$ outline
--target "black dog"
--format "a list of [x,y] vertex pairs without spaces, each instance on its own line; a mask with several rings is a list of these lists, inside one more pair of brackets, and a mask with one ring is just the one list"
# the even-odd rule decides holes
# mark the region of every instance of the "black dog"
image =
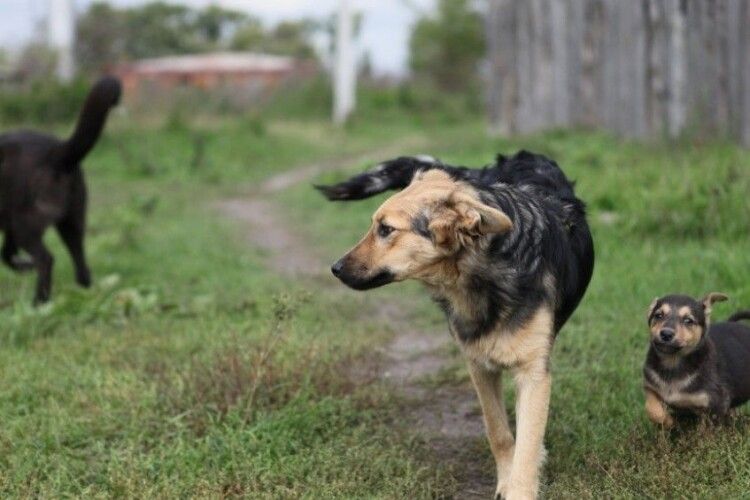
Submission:
[[750,399],[750,328],[737,322],[743,319],[750,319],[750,311],[741,311],[730,317],[728,321],[710,325],[711,306],[714,302],[728,300],[725,294],[711,293],[701,300],[682,295],[671,295],[655,300],[649,310],[648,319],[651,335],[651,343],[644,368],[644,387],[646,398],[646,411],[651,421],[668,428],[674,425],[674,421],[667,408],[689,413],[706,414],[716,418],[725,417],[731,408],[742,404]]
[[[470,374],[482,406],[488,438],[497,466],[497,495],[512,498],[536,498],[551,385],[549,362],[554,339],[585,293],[593,271],[594,251],[583,202],[576,197],[572,185],[554,161],[522,151],[511,158],[499,157],[494,165],[479,170],[445,165],[429,157],[397,158],[336,186],[318,188],[331,200],[361,199],[391,189],[404,189],[384,202],[373,216],[373,224],[363,239],[331,268],[335,276],[352,288],[367,289],[410,278],[423,282],[445,312],[451,332],[467,358]],[[501,374],[504,369],[512,370],[518,388],[516,440],[512,436],[502,398]]]
[[[90,272],[85,259],[83,242],[84,238],[87,196],[84,178],[80,163],[97,142],[111,108],[119,102],[122,87],[117,79],[107,77],[101,80],[93,87],[86,100],[73,135],[66,141],[31,131],[17,131],[0,136],[0,229],[6,233],[1,252],[2,259],[12,270],[21,271],[36,268],[38,275],[34,303],[46,302],[50,298],[53,257],[43,243],[44,232],[51,225],[55,225],[74,262],[77,283],[85,287],[91,284]],[[32,258],[31,262],[19,259],[18,250],[25,250]]]

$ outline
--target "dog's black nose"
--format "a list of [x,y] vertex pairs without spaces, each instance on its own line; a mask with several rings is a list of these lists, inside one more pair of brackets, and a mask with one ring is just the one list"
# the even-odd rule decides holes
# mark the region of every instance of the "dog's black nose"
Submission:
[[337,262],[332,265],[331,270],[334,276],[339,277],[341,274],[343,270],[343,262],[342,260],[338,260]]
[[668,329],[662,329],[659,333],[660,340],[664,342],[668,342],[672,340],[674,338],[675,334],[674,330]]

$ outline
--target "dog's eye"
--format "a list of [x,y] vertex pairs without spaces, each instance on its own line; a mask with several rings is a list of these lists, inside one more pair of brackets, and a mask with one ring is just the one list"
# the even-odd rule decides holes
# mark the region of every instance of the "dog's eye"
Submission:
[[662,311],[658,311],[653,315],[653,319],[658,320],[660,320],[664,318],[664,314]]
[[694,324],[695,324],[695,322],[692,318],[688,317],[684,317],[686,318],[683,318],[683,324],[687,325],[685,326],[690,326]]
[[394,228],[386,224],[382,223],[380,223],[377,230],[378,234],[381,238],[385,238],[389,236],[394,230]]

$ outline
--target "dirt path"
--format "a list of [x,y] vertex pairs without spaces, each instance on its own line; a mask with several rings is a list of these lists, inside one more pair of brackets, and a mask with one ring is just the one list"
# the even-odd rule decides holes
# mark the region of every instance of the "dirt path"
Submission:
[[[494,490],[494,472],[488,462],[481,415],[475,395],[469,386],[431,387],[423,383],[425,377],[436,374],[451,362],[446,350],[451,341],[447,331],[419,331],[410,324],[402,305],[395,301],[384,303],[380,300],[375,311],[376,316],[396,332],[394,337],[383,349],[384,362],[380,370],[380,378],[389,382],[403,394],[406,404],[405,412],[433,451],[437,460],[453,468],[460,486],[461,498],[490,498]],[[329,273],[327,260],[311,249],[298,229],[291,226],[273,199],[274,193],[307,181],[327,168],[336,168],[341,162],[334,162],[327,165],[320,164],[299,168],[268,179],[256,190],[245,197],[223,200],[216,206],[223,215],[242,224],[247,243],[268,252],[268,264],[275,272],[300,279],[315,279],[316,286],[342,287]],[[378,153],[379,158],[390,156]]]

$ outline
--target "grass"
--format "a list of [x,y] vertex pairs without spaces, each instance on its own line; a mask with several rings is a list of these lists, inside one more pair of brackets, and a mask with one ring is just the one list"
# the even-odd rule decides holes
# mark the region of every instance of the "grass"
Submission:
[[[93,290],[79,291],[72,283],[71,266],[55,235],[47,236],[57,260],[53,303],[35,311],[29,305],[34,278],[0,272],[0,497],[111,497],[422,498],[461,496],[455,471],[434,457],[415,429],[404,427],[398,398],[382,385],[348,376],[353,365],[368,371],[378,360],[371,354],[392,335],[386,325],[372,323],[368,309],[379,296],[406,297],[415,304],[415,320],[442,330],[441,318],[416,286],[396,285],[363,296],[335,290],[321,294],[317,283],[281,277],[265,266],[263,251],[247,246],[241,229],[218,217],[213,201],[243,191],[285,168],[329,161],[404,144],[403,154],[429,152],[451,162],[477,166],[490,162],[495,153],[525,148],[550,154],[578,184],[578,193],[588,202],[597,251],[596,273],[585,299],[557,341],[553,363],[554,382],[544,492],[548,498],[745,497],[750,489],[750,416],[746,410],[728,427],[687,426],[669,434],[656,430],[644,419],[639,372],[646,348],[645,308],[654,296],[674,291],[696,294],[723,290],[733,301],[715,307],[718,319],[750,303],[750,237],[746,231],[750,207],[750,157],[728,144],[645,145],[619,141],[597,133],[562,131],[511,140],[486,139],[481,123],[434,124],[426,128],[396,120],[386,123],[356,122],[343,132],[314,121],[203,120],[194,124],[179,116],[144,125],[118,115],[86,167],[93,200],[87,246],[96,280]],[[361,236],[379,199],[353,204],[329,204],[304,184],[277,194],[302,233],[321,254],[336,257]],[[449,367],[429,384],[466,384],[465,371]],[[318,177],[317,182],[332,181],[367,165],[356,164]],[[485,451],[475,465],[492,475],[491,459]]]

